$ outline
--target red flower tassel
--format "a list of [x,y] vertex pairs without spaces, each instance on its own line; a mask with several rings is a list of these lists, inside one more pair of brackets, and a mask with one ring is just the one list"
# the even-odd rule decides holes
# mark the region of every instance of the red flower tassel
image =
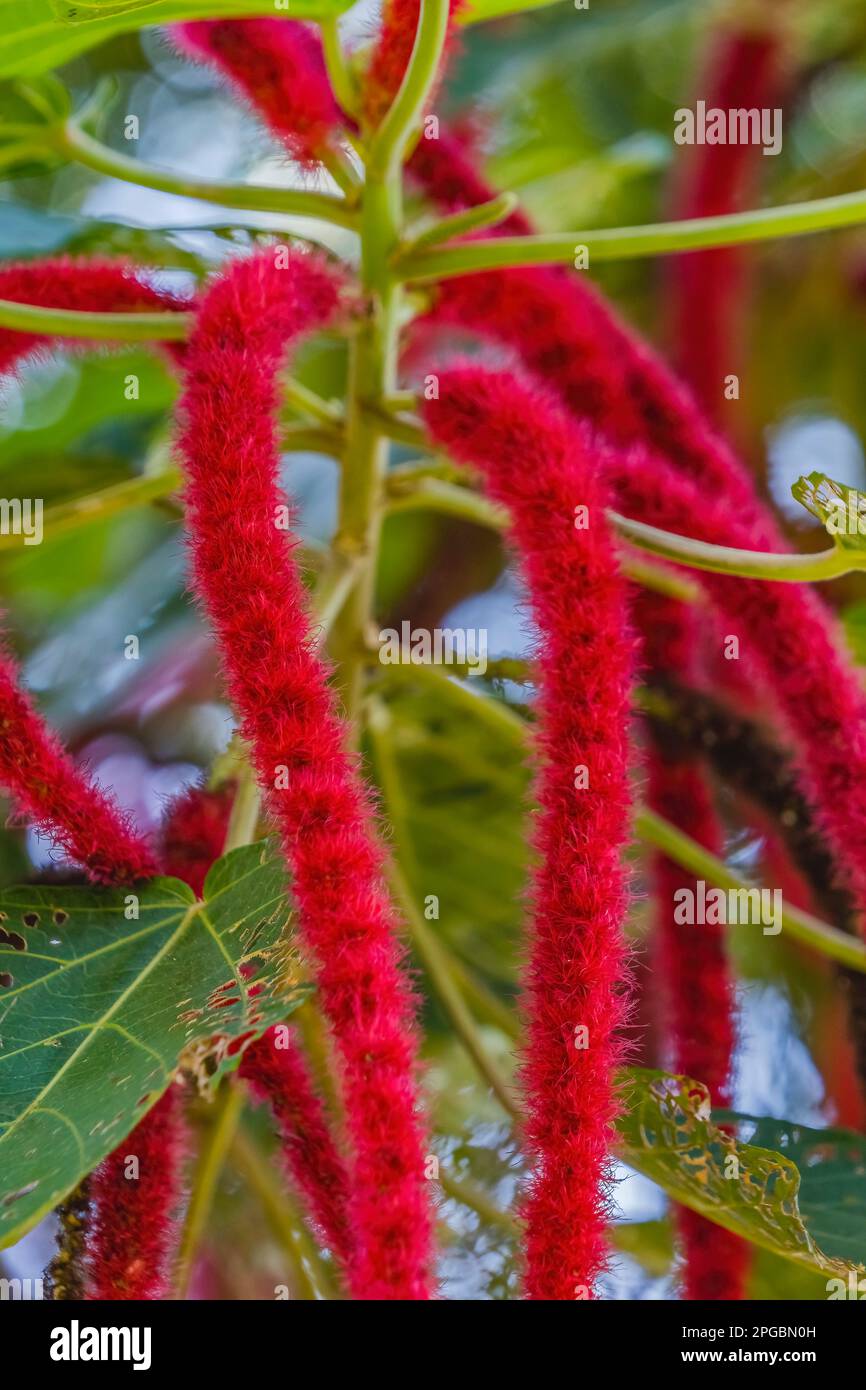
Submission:
[[194,21],[173,26],[171,32],[180,50],[193,58],[214,64],[228,77],[235,91],[265,117],[272,129],[296,160],[311,165],[318,162],[340,119],[327,77],[318,36],[299,21],[277,18],[239,20]]
[[402,953],[395,940],[393,914],[382,880],[382,855],[374,839],[369,799],[345,750],[325,667],[315,653],[305,594],[287,537],[277,526],[286,501],[277,484],[276,376],[289,341],[331,316],[337,304],[337,285],[318,260],[293,254],[286,269],[276,269],[272,253],[240,262],[208,292],[189,346],[180,443],[189,482],[187,498],[196,587],[211,617],[224,658],[228,685],[291,867],[301,929],[316,966],[320,998],[342,1060],[347,1118],[355,1155],[349,1217],[358,1244],[348,1271],[352,1293],[361,1298],[425,1298],[429,1292],[430,1221],[424,1175],[424,1148],[415,1084],[416,1043],[411,996],[400,969]]
[[169,1257],[177,1241],[175,1214],[182,1197],[182,1163],[186,1144],[181,1089],[173,1083],[140,1123],[95,1172],[91,1180],[93,1224],[89,1241],[91,1278],[87,1296],[92,1300],[155,1300],[168,1296]]
[[539,859],[533,886],[534,925],[526,984],[528,1044],[523,1074],[528,1106],[525,1137],[535,1167],[523,1211],[527,1223],[526,1290],[530,1299],[567,1300],[590,1297],[606,1258],[604,1235],[612,1178],[610,1150],[618,1107],[613,1077],[626,1049],[620,1031],[628,1015],[629,974],[622,925],[627,905],[626,876],[620,857],[629,829],[628,732],[634,643],[627,627],[625,590],[604,513],[607,499],[593,442],[544,394],[515,377],[466,366],[440,375],[439,400],[425,404],[425,419],[435,439],[455,458],[481,468],[491,497],[510,511],[512,537],[520,556],[540,637],[537,660],[540,671],[538,813],[534,837]]
[[[722,247],[702,252],[677,255],[670,262],[669,293],[675,364],[682,379],[688,383],[707,417],[719,426],[723,412],[725,377],[739,371],[743,315],[749,258],[742,248]],[[699,91],[709,110],[774,110],[778,107],[780,82],[779,45],[775,33],[735,31],[715,36]],[[671,216],[676,220],[727,214],[751,204],[760,168],[765,164],[758,145],[737,141],[721,145],[699,144],[689,148]]]

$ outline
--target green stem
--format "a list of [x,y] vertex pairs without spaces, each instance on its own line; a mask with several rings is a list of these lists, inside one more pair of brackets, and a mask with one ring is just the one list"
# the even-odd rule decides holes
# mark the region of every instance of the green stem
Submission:
[[326,193],[220,181],[204,181],[191,176],[153,167],[114,150],[92,137],[74,121],[70,121],[62,128],[58,146],[66,156],[101,174],[144,187],[212,203],[238,210],[280,213],[313,218],[351,229],[356,226],[357,216],[343,199]]
[[[471,488],[436,477],[425,476],[417,469],[410,479],[395,472],[389,476],[387,513],[392,514],[420,509],[431,510],[463,519],[491,529],[504,530],[507,525],[507,513]],[[620,554],[624,574],[644,587],[685,602],[696,604],[703,601],[702,592],[697,584],[660,566],[649,564],[625,550]],[[705,552],[707,548],[698,543],[628,521],[611,512],[609,518],[623,535],[634,542],[637,528],[654,533],[654,552],[673,558],[669,550],[659,550],[661,544],[669,539]],[[751,554],[731,551],[725,554]],[[711,547],[718,552],[722,547]]]
[[[720,888],[749,890],[755,886],[691,838],[646,807],[635,816],[635,830],[639,837],[688,871]],[[791,936],[841,964],[861,972],[866,972],[866,943],[796,908],[782,906],[781,925]]]
[[322,397],[299,381],[290,378],[284,385],[284,396],[286,404],[301,414],[331,428],[343,428],[343,413],[340,407]]
[[420,14],[413,49],[402,83],[390,108],[370,144],[367,163],[367,175],[378,181],[397,176],[419,127],[438,72],[447,32],[450,9],[449,0],[421,0]]
[[230,813],[223,850],[224,854],[240,847],[252,844],[256,838],[261,809],[261,794],[254,771],[248,759],[244,758],[241,762],[237,786]]
[[716,545],[662,530],[611,511],[609,517],[617,531],[633,545],[667,560],[700,570],[749,578],[789,582],[828,580],[866,568],[866,551],[837,547],[811,554],[761,552]]
[[519,1224],[511,1214],[503,1211],[486,1191],[472,1180],[463,1177],[459,1178],[440,1168],[440,1185],[446,1196],[463,1204],[475,1212],[487,1224],[501,1228],[505,1234],[516,1240],[520,1234]]
[[357,115],[359,104],[358,85],[353,71],[345,56],[340,40],[338,23],[336,17],[319,20],[319,29],[327,72],[333,94],[342,110],[349,116]]
[[[181,486],[182,479],[178,470],[171,468],[160,472],[124,480],[93,493],[54,506],[44,513],[42,527],[45,540],[49,542],[82,526],[106,519],[127,510],[169,497]],[[19,549],[22,544],[22,536],[3,533],[0,537],[0,551]]]
[[371,716],[367,725],[386,809],[393,830],[400,863],[393,857],[387,869],[392,891],[401,905],[408,927],[410,939],[427,977],[433,993],[479,1073],[512,1119],[517,1117],[516,1103],[510,1087],[484,1045],[473,1018],[455,981],[447,952],[429,927],[417,904],[401,865],[410,861],[412,856],[407,833],[403,794],[399,774],[386,732],[390,718],[386,709],[378,702],[371,702]]
[[42,336],[89,339],[114,342],[179,341],[186,339],[192,324],[192,314],[181,312],[104,313],[50,308],[0,299],[0,326]]
[[519,203],[516,193],[504,192],[495,198],[473,207],[438,220],[414,234],[408,234],[400,249],[399,257],[408,258],[422,250],[476,230],[498,224],[510,216]]
[[331,1300],[338,1297],[330,1274],[293,1201],[280,1182],[271,1164],[241,1128],[233,1138],[232,1160],[258,1199],[291,1269],[295,1288],[301,1301]]
[[212,1207],[217,1185],[240,1118],[244,1100],[242,1090],[225,1082],[214,1104],[214,1110],[206,1137],[199,1152],[192,1184],[192,1193],[186,1215],[180,1245],[175,1282],[175,1297],[181,1300],[185,1298],[195,1261]]
[[395,267],[402,280],[418,283],[484,271],[540,264],[574,265],[578,248],[586,248],[588,265],[599,262],[655,256],[679,251],[726,246],[801,235],[866,223],[866,191],[860,190],[853,193],[747,212],[638,226],[483,240],[402,256]]

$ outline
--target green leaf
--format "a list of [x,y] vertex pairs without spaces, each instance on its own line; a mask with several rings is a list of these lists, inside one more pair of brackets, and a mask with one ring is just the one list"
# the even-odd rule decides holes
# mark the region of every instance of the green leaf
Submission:
[[[0,0],[0,77],[40,73],[60,65],[108,38],[149,25],[163,25],[185,20],[209,18],[236,18],[263,15],[274,16],[274,0]],[[291,0],[291,18],[305,20],[336,16],[350,7],[352,0]]]
[[[863,1240],[855,1235],[848,1243],[839,1239],[847,1203],[854,1193],[852,1228],[864,1201],[863,1140],[853,1149],[830,1148],[835,1164],[822,1183],[824,1203],[819,1206],[812,1194],[819,1186],[813,1174],[807,1203],[795,1154],[804,1162],[814,1160],[819,1151],[816,1142],[791,1150],[783,1140],[792,1127],[762,1128],[775,1122],[759,1122],[754,1136],[779,1141],[784,1153],[737,1139],[714,1123],[708,1090],[701,1083],[651,1070],[631,1069],[625,1074],[626,1110],[619,1123],[618,1155],[628,1164],[660,1185],[671,1197],[727,1229],[788,1260],[845,1280],[852,1268],[862,1273]],[[827,1189],[838,1183],[840,1198],[834,1210],[834,1198],[826,1203]]]
[[461,11],[458,16],[458,22],[465,25],[470,25],[502,18],[546,7],[559,2],[559,0],[469,0],[468,4]]
[[801,1215],[812,1237],[827,1254],[853,1265],[866,1260],[866,1137],[844,1129],[816,1129],[783,1120],[759,1118],[726,1112],[714,1112],[714,1120],[720,1124],[735,1124],[738,1135],[750,1144],[778,1151],[797,1166],[801,1179],[798,1197]]
[[821,472],[814,472],[798,479],[791,489],[793,497],[822,523],[836,546],[843,550],[866,551],[866,497],[859,491],[829,478]]
[[[137,888],[138,919],[126,920],[125,910],[135,910],[130,890],[40,886],[0,891],[0,1248],[17,1240],[53,1207],[125,1137],[170,1084],[181,1062],[207,1087],[238,1065],[240,1055],[227,1056],[226,1043],[245,1035],[256,1036],[299,1006],[308,991],[295,984],[290,951],[283,934],[288,916],[283,865],[267,842],[237,849],[211,867],[200,902],[180,879],[157,878]],[[241,976],[242,964],[255,972]],[[261,987],[251,999],[250,984]]]

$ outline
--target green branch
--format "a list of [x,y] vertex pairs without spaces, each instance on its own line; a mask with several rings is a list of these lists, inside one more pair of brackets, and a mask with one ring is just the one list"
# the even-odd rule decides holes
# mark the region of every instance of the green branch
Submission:
[[181,341],[187,338],[192,322],[192,315],[184,312],[164,312],[110,313],[57,309],[0,299],[0,326],[42,336],[117,342]]
[[609,517],[617,531],[632,544],[649,553],[695,569],[747,578],[792,582],[828,580],[866,567],[866,551],[837,547],[811,554],[760,552],[712,544],[662,530],[611,511]]
[[586,248],[589,266],[597,262],[630,259],[789,237],[866,223],[866,190],[784,206],[740,213],[637,226],[484,240],[409,254],[400,258],[395,267],[402,280],[416,282],[433,281],[482,271],[540,264],[574,265],[578,248]]
[[[671,860],[695,875],[722,889],[748,890],[756,887],[687,835],[646,807],[636,814],[635,829],[640,839],[662,852]],[[860,972],[866,972],[866,943],[796,908],[782,906],[781,925],[790,936],[843,965]]]
[[68,157],[101,174],[154,190],[205,201],[238,210],[279,213],[320,219],[350,229],[357,225],[357,215],[342,199],[326,193],[220,181],[203,181],[190,176],[156,168],[129,157],[106,146],[89,135],[73,120],[62,128],[58,144],[60,150]]
[[417,133],[438,72],[447,32],[450,7],[449,0],[421,0],[419,21],[412,53],[402,83],[390,108],[370,144],[367,163],[368,178],[383,179],[395,176],[406,157]]

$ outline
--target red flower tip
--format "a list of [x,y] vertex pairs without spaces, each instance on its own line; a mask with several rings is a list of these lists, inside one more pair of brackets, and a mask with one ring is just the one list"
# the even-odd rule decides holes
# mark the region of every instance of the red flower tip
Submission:
[[171,31],[179,49],[193,58],[211,63],[225,75],[236,92],[258,112],[296,160],[309,164],[317,163],[339,124],[339,113],[329,85],[317,35],[301,22],[278,18],[196,21],[174,25]]
[[195,585],[215,628],[232,696],[291,869],[300,930],[315,964],[319,994],[342,1065],[347,1119],[353,1154],[349,1223],[357,1238],[349,1269],[350,1288],[360,1298],[426,1298],[431,1231],[415,1076],[416,1043],[411,995],[405,981],[367,795],[346,752],[326,669],[317,656],[305,592],[292,555],[293,543],[274,522],[286,501],[278,486],[277,373],[289,343],[334,312],[340,288],[319,259],[293,252],[282,270],[271,252],[237,263],[213,285],[203,302],[190,346],[179,443],[185,466]]
[[539,634],[536,662],[540,673],[536,842],[539,863],[533,885],[534,920],[525,990],[529,1037],[523,1073],[527,1102],[526,1141],[534,1169],[523,1211],[527,1223],[526,1286],[529,1298],[567,1300],[591,1296],[606,1259],[604,1234],[613,1177],[609,1155],[618,1105],[613,1076],[626,1051],[621,1030],[628,1016],[629,973],[622,927],[627,905],[626,875],[621,858],[629,827],[628,728],[634,642],[628,627],[625,591],[605,517],[606,495],[594,442],[544,393],[511,374],[495,374],[470,365],[441,374],[438,400],[425,403],[425,418],[434,438],[456,458],[481,469],[491,496],[510,511],[512,537],[522,565]]

